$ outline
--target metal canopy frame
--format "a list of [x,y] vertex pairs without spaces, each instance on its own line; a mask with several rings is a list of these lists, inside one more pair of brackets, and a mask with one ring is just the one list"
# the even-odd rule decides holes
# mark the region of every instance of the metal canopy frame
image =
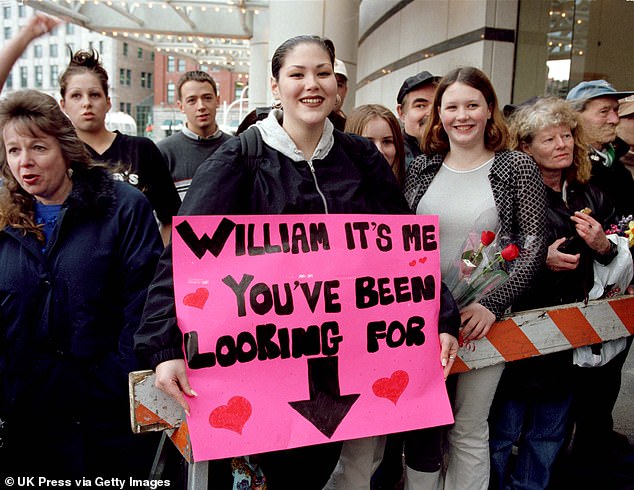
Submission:
[[159,52],[179,54],[196,59],[200,63],[212,64],[231,71],[248,72],[250,53],[249,41],[253,35],[254,16],[259,15],[268,8],[268,0],[65,0],[24,0],[25,5],[110,37],[127,38],[150,46]]

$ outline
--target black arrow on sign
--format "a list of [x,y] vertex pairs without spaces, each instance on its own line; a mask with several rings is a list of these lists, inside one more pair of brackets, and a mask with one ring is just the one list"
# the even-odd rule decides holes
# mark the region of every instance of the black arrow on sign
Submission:
[[354,394],[341,396],[340,391],[338,369],[338,356],[308,359],[309,396],[308,400],[289,402],[292,408],[314,425],[317,429],[329,438],[334,434],[338,427],[360,395]]

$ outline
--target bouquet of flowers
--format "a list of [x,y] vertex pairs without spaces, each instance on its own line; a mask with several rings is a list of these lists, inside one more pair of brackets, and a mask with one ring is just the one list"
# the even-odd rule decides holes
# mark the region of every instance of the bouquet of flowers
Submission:
[[629,216],[624,216],[619,220],[617,224],[612,224],[606,231],[606,235],[614,234],[618,236],[622,236],[628,238],[628,244],[629,248],[634,247],[634,219],[632,215],[627,215]]
[[508,278],[512,268],[513,262],[520,254],[523,244],[517,237],[499,237],[494,231],[484,230],[479,236],[475,233],[469,234],[458,258],[454,260],[450,269],[444,280],[454,297],[459,309],[479,300],[505,282]]

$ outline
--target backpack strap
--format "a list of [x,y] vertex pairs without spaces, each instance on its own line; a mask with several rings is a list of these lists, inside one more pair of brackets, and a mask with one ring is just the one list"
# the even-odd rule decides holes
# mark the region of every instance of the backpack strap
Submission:
[[262,157],[263,145],[263,140],[260,131],[255,126],[251,126],[241,133],[239,135],[241,143],[241,154],[249,169],[250,169],[254,174]]

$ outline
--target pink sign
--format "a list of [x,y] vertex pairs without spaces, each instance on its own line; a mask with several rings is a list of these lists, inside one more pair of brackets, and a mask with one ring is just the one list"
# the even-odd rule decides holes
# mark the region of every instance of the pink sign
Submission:
[[196,462],[441,425],[454,422],[442,375],[437,328],[440,285],[437,216],[301,215],[254,216],[198,216],[174,218],[173,242],[174,284],[178,322],[183,334],[190,383],[199,396],[189,400],[191,412],[188,422],[194,458]]

